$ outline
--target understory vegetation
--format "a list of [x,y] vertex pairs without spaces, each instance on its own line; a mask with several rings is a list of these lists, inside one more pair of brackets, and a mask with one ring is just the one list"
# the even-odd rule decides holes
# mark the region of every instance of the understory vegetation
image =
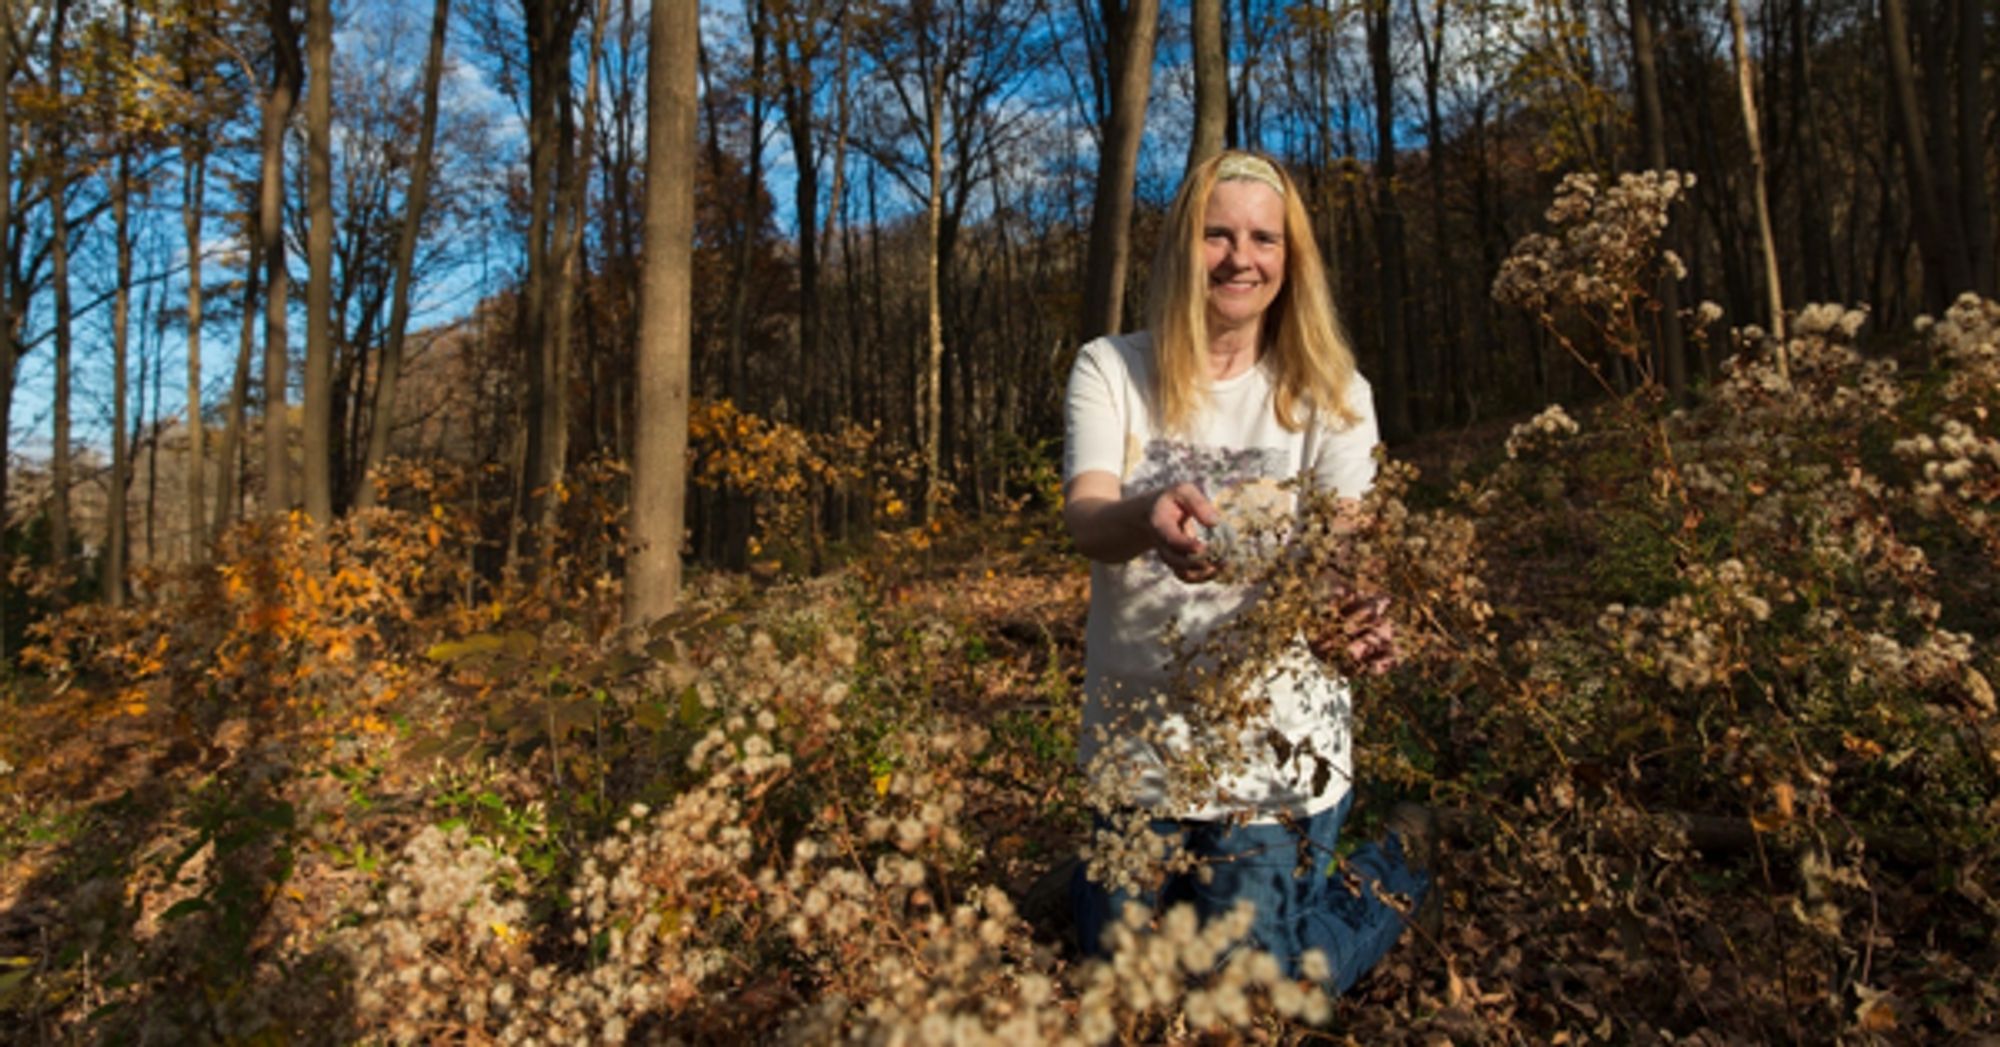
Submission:
[[[1969,297],[1912,332],[1871,330],[1863,309],[1803,308],[1783,341],[1694,308],[1687,318],[1736,352],[1691,405],[1665,403],[1648,377],[1639,336],[1655,323],[1651,214],[1686,187],[1658,179],[1573,184],[1499,288],[1608,381],[1603,401],[1419,444],[1389,458],[1359,523],[1317,545],[1357,588],[1390,596],[1404,657],[1396,671],[1357,683],[1358,834],[1368,834],[1396,797],[1420,797],[1444,811],[1442,932],[1413,935],[1349,996],[1330,1001],[1182,910],[1128,926],[1115,963],[1079,959],[1042,880],[1085,844],[1090,818],[1075,767],[1087,573],[1062,536],[1045,467],[1016,512],[898,531],[818,576],[709,574],[693,579],[676,614],[639,637],[614,632],[619,585],[587,551],[609,526],[578,493],[573,553],[533,589],[481,578],[448,470],[405,465],[383,507],[317,533],[297,518],[239,528],[209,570],[151,578],[133,607],[80,606],[43,619],[0,704],[0,1021],[23,1041],[1152,1042],[1235,1036],[1281,1042],[1623,1043],[1865,1040],[1964,1042],[2000,1031],[2000,727],[1993,688],[2000,522],[2000,304]],[[773,547],[785,541],[784,468],[738,449],[710,478],[762,471]],[[1272,592],[1264,631],[1301,627],[1329,602],[1304,589]]]

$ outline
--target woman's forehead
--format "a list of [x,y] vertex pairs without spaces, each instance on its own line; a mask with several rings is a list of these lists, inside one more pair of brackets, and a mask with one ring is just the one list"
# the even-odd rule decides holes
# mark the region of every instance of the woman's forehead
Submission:
[[1222,217],[1248,218],[1281,225],[1284,217],[1284,202],[1282,196],[1262,182],[1245,178],[1217,181],[1210,190],[1204,209],[1204,220]]

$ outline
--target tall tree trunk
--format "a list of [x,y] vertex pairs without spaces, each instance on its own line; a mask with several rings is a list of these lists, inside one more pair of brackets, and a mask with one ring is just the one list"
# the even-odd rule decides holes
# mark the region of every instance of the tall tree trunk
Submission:
[[1430,25],[1424,22],[1424,0],[1411,0],[1410,8],[1423,69],[1427,163],[1426,168],[1430,200],[1432,251],[1430,274],[1440,325],[1438,335],[1421,338],[1425,354],[1425,371],[1434,376],[1433,424],[1444,424],[1460,417],[1470,396],[1463,350],[1464,343],[1458,310],[1453,247],[1448,234],[1444,175],[1446,140],[1440,101],[1445,24],[1451,6],[1444,0],[1428,0],[1434,10]]
[[1397,150],[1394,133],[1394,100],[1395,70],[1392,63],[1390,33],[1393,12],[1389,0],[1369,0],[1364,16],[1373,82],[1376,137],[1376,221],[1378,236],[1378,307],[1381,318],[1384,389],[1380,405],[1384,436],[1392,441],[1408,438],[1413,428],[1410,390],[1409,355],[1404,320],[1407,281],[1402,214],[1395,193]]
[[[1941,310],[1953,294],[1972,285],[1972,274],[1962,237],[1951,227],[1940,203],[1937,174],[1933,171],[1917,94],[1916,74],[1910,57],[1908,27],[1903,0],[1881,0],[1884,37],[1889,59],[1890,86],[1909,182],[1909,189],[1925,276],[1925,302],[1928,309]],[[1936,76],[1945,75],[1942,69],[1934,70]]]
[[796,396],[803,424],[810,429],[824,428],[826,394],[817,372],[821,369],[820,240],[818,225],[819,167],[814,144],[815,59],[821,30],[816,24],[821,13],[816,2],[801,10],[798,0],[789,0],[778,5],[779,37],[776,53],[781,109],[791,146],[795,172],[793,191],[798,257],[799,323]]
[[1996,277],[1996,247],[1992,205],[1988,187],[1986,156],[1993,139],[1988,127],[1988,96],[1981,88],[1986,41],[1985,17],[1981,9],[1990,10],[1990,0],[1955,0],[1957,56],[1957,163],[1961,213],[1970,255],[1971,283],[1967,287],[1990,298],[2000,296],[2000,277]]
[[304,383],[303,438],[305,511],[316,527],[324,527],[333,519],[332,442],[333,431],[332,346],[333,222],[331,195],[331,100],[332,28],[331,0],[308,0],[307,20],[309,69],[306,101],[308,241],[307,342]]
[[286,403],[290,356],[287,341],[289,278],[283,227],[284,185],[284,135],[302,75],[296,27],[292,20],[290,0],[269,0],[268,21],[275,52],[272,80],[262,114],[259,225],[259,238],[267,270],[265,285],[264,420],[264,507],[267,513],[282,514],[290,510],[291,502]]
[[656,0],[649,31],[644,285],[642,293],[631,521],[632,547],[626,564],[624,623],[641,628],[673,610],[679,593],[684,512],[692,307],[692,252],[694,225],[697,0]]
[[[67,212],[68,162],[63,120],[50,120],[50,186],[51,235],[50,246],[54,303],[55,373],[50,520],[51,564],[60,569],[67,564],[70,540],[70,504],[71,466],[70,440],[72,313],[69,273],[69,225]],[[62,90],[68,0],[56,0],[53,22],[49,82]]]
[[[1639,115],[1647,166],[1656,171],[1668,170],[1665,121],[1658,74],[1657,52],[1649,0],[1628,0],[1628,10],[1630,19]],[[1662,360],[1665,383],[1670,395],[1677,400],[1686,395],[1687,375],[1684,335],[1681,322],[1678,279],[1669,272],[1661,274],[1654,293],[1660,304],[1658,353]],[[1669,246],[1678,240],[1670,232],[1667,241]]]
[[[768,37],[765,24],[766,10],[762,0],[750,0],[748,15],[751,44],[750,84],[757,85],[749,93],[750,112],[747,133],[742,221],[734,237],[726,325],[726,395],[752,410],[768,410],[772,404],[751,401],[747,377],[749,346],[749,293],[755,242],[763,226],[763,126],[766,109],[761,85],[765,77]],[[711,133],[719,143],[716,110],[711,102]],[[717,176],[722,175],[719,148],[714,155]],[[740,536],[731,534],[732,544],[740,544]],[[719,192],[723,184],[719,176],[716,183]]]
[[[1846,301],[1846,283],[1841,279],[1832,235],[1836,227],[1828,202],[1829,180],[1817,177],[1798,178],[1796,225],[1800,232],[1799,252],[1803,262],[1803,301]],[[1812,40],[1807,21],[1808,0],[1790,0],[1786,14],[1791,43],[1788,49],[1795,116],[1791,130],[1799,167],[1808,172],[1826,171],[1822,155],[1822,141],[1812,60]],[[1851,220],[1845,223],[1851,232],[1859,223]]]
[[1195,114],[1186,167],[1191,170],[1202,161],[1223,150],[1230,109],[1225,37],[1223,27],[1223,0],[1191,0],[1191,27],[1195,81]]
[[940,442],[943,425],[942,388],[944,353],[941,299],[941,235],[943,178],[943,99],[946,68],[938,62],[927,77],[929,182],[927,195],[925,276],[926,284],[927,353],[925,370],[923,439],[926,482],[922,518],[926,525],[936,518],[944,494]]
[[[852,18],[844,4],[839,11],[838,53],[836,63],[834,144],[829,168],[831,177],[824,223],[818,243],[830,254],[839,222],[844,226],[845,171],[850,129],[850,75]],[[830,424],[835,417],[854,419],[865,417],[854,383],[859,372],[857,347],[858,327],[850,322],[849,336],[844,346],[844,370],[848,375],[845,392],[837,409],[823,411],[822,418]],[[844,280],[848,288],[851,307],[855,283],[853,253],[850,248],[843,253]],[[843,383],[828,381],[829,395]]]
[[1727,0],[1732,29],[1732,44],[1740,100],[1750,152],[1754,198],[1765,273],[1767,306],[1772,337],[1781,379],[1789,383],[1784,306],[1775,242],[1770,217],[1765,174],[1766,168],[1756,105],[1753,92],[1754,72],[1748,50],[1742,9],[1739,0]]
[[356,493],[356,504],[364,509],[376,505],[377,495],[373,474],[384,461],[395,422],[395,401],[410,314],[410,296],[416,244],[428,204],[439,104],[439,95],[450,0],[436,0],[424,74],[422,112],[418,143],[395,254],[390,322],[374,390],[367,450]]
[[[182,221],[187,267],[187,285],[185,351],[187,375],[185,405],[188,435],[185,476],[187,563],[203,562],[207,540],[207,520],[205,512],[207,435],[203,418],[202,384],[203,264],[204,208],[210,126],[197,114],[180,126],[180,144],[184,169],[182,208]],[[200,36],[207,28],[191,18],[182,29],[182,86],[188,97],[198,97],[198,81],[205,71],[197,58]],[[157,443],[153,461],[157,467]]]
[[[5,543],[9,498],[8,469],[12,403],[17,361],[15,316],[12,306],[12,279],[0,278],[0,577],[11,577],[11,560]],[[0,154],[13,157],[12,96],[11,89],[14,68],[12,4],[0,2]],[[17,272],[12,224],[13,163],[0,163],[0,275]],[[9,600],[0,597],[0,664],[10,664],[11,654],[8,638],[11,625],[8,612]]]
[[[562,348],[557,345],[553,317],[561,272],[557,242],[562,191],[561,171],[571,166],[563,154],[570,143],[564,132],[564,117],[569,108],[571,42],[581,5],[575,0],[527,0],[525,7],[529,64],[529,206],[527,275],[519,327],[527,384],[526,411],[525,474],[517,491],[512,552],[521,553],[520,542],[532,522],[553,515],[545,506],[560,497],[563,415]],[[538,574],[541,560],[551,552],[551,534],[531,538],[532,556],[525,558],[529,570]]]
[[[127,438],[129,383],[128,371],[130,310],[132,283],[132,238],[130,224],[130,156],[122,135],[118,142],[112,198],[114,221],[115,277],[112,330],[114,376],[111,474],[108,488],[106,541],[101,578],[101,593],[108,607],[124,607],[129,533],[127,498],[132,464]],[[129,49],[131,6],[125,4],[125,43]]]
[[1100,139],[1100,152],[1086,269],[1080,341],[1123,330],[1124,294],[1128,265],[1134,188],[1139,147],[1144,127],[1159,12],[1157,0],[1101,0],[1102,16],[1107,32],[1112,78],[1111,101]]
[[570,442],[570,390],[575,338],[576,297],[584,279],[582,228],[586,220],[589,166],[593,158],[598,85],[597,66],[601,54],[604,13],[602,0],[593,20],[587,60],[582,132],[576,127],[576,108],[566,90],[560,108],[560,143],[553,237],[557,277],[550,289],[547,319],[549,333],[544,359],[544,380],[550,393],[543,402],[544,445],[550,488],[542,500],[540,513],[541,545],[546,560],[552,556],[559,527]]

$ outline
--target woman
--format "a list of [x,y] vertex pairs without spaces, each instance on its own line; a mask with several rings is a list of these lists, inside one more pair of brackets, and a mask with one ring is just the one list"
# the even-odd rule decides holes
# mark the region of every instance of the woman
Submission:
[[[1429,882],[1406,861],[1398,839],[1333,862],[1333,846],[1351,801],[1348,689],[1307,651],[1342,642],[1356,665],[1379,670],[1393,655],[1380,606],[1347,609],[1364,627],[1339,638],[1292,639],[1247,691],[1257,719],[1242,726],[1249,743],[1217,772],[1189,694],[1199,661],[1186,655],[1240,612],[1252,596],[1247,587],[1221,581],[1220,539],[1280,533],[1295,509],[1293,482],[1358,500],[1372,483],[1377,432],[1369,389],[1338,326],[1307,213],[1291,178],[1276,163],[1254,154],[1228,151],[1192,169],[1175,198],[1154,270],[1147,332],[1098,339],[1080,350],[1066,394],[1065,519],[1078,548],[1093,561],[1081,756],[1100,812],[1100,852],[1119,845],[1102,831],[1125,811],[1185,856],[1163,885],[1114,888],[1080,873],[1072,890],[1081,944],[1094,952],[1128,900],[1144,901],[1154,911],[1187,900],[1207,919],[1249,900],[1258,910],[1250,937],[1298,975],[1304,954],[1317,949],[1329,964],[1329,987],[1341,992],[1392,946],[1406,921],[1371,889],[1353,890],[1347,872],[1414,900]],[[1415,810],[1398,809],[1407,837],[1423,829]]]

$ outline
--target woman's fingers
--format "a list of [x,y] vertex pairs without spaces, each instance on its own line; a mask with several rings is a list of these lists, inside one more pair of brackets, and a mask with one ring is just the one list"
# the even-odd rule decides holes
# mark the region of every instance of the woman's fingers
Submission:
[[1205,581],[1214,577],[1218,571],[1218,566],[1201,555],[1201,544],[1197,541],[1192,552],[1182,552],[1163,545],[1159,553],[1162,562],[1183,582],[1193,583]]
[[1221,521],[1219,512],[1198,487],[1188,482],[1164,490],[1155,501],[1150,521],[1155,537],[1155,543],[1162,560],[1181,581],[1192,583],[1208,580],[1218,572],[1216,566],[1201,557],[1204,545],[1197,533],[1197,525],[1213,526]]

